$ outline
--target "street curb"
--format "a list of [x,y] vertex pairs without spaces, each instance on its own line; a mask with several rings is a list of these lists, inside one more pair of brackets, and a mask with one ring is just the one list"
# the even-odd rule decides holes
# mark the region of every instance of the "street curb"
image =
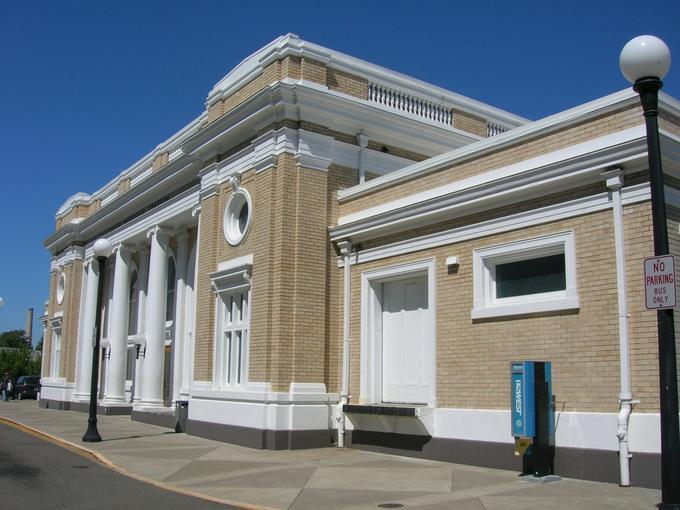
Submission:
[[0,416],[0,422],[38,438],[42,439],[64,448],[98,463],[105,467],[117,472],[123,475],[162,489],[215,503],[233,506],[243,510],[280,510],[270,507],[252,505],[247,503],[223,499],[199,493],[178,487],[131,472],[115,464],[100,453],[58,437],[34,428],[9,418]]

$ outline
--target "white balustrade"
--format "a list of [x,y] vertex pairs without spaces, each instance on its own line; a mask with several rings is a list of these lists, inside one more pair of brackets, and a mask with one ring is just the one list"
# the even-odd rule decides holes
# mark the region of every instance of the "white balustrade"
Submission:
[[180,147],[178,147],[169,152],[168,161],[170,162],[178,158],[179,157],[183,154],[183,149]]
[[[390,108],[430,120],[438,124],[449,126],[453,126],[453,117],[452,108],[442,103],[438,103],[374,82],[369,82],[368,95],[368,101]],[[487,121],[487,137],[491,137],[501,133],[506,132],[508,128],[492,122]]]
[[509,129],[507,128],[487,121],[487,137],[491,137],[505,132]]
[[452,122],[452,114],[451,109],[443,104],[439,104],[378,83],[369,82],[369,101],[410,114],[428,119],[439,124],[451,126]]

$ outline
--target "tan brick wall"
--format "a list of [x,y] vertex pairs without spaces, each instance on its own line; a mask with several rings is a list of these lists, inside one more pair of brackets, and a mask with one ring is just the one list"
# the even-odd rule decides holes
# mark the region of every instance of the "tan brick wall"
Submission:
[[[336,190],[356,184],[356,170],[334,165],[326,172],[299,167],[291,154],[279,157],[276,167],[257,173],[251,170],[242,175],[241,185],[250,193],[253,206],[251,227],[244,243],[233,248],[224,239],[222,225],[224,209],[232,191],[228,184],[223,185],[218,194],[210,199],[215,206],[204,204],[201,214],[201,239],[197,291],[197,323],[195,375],[197,380],[212,380],[215,307],[216,297],[209,287],[209,273],[216,270],[218,263],[253,253],[253,270],[251,286],[249,380],[271,382],[275,391],[287,391],[292,382],[323,382],[332,387],[338,387],[341,332],[330,322],[338,320],[337,309],[341,307],[335,250],[328,239],[327,228],[330,217],[337,217]],[[209,221],[214,221],[214,227],[204,228]]]
[[167,151],[157,155],[154,159],[152,163],[152,171],[156,171],[158,170],[167,164],[169,160],[169,154]]
[[219,246],[217,242],[219,231],[219,196],[214,195],[202,201],[199,220],[200,235],[198,251],[199,258],[196,279],[196,325],[194,371],[194,380],[201,381],[212,381],[212,366],[214,338],[215,304],[209,274],[215,271],[217,255]]
[[[680,209],[672,207],[667,207],[667,222],[669,246],[669,252],[676,257],[676,281],[680,275],[680,265],[677,261],[680,260]],[[674,324],[676,339],[680,334],[680,313],[676,310],[674,314]],[[678,349],[678,343],[676,340],[676,366],[680,366],[680,349]],[[678,385],[680,388],[680,371],[678,374]],[[680,295],[676,297],[676,302],[680,302]]]
[[454,128],[458,129],[483,137],[487,137],[487,127],[486,120],[482,118],[459,110],[453,109],[452,111],[453,115],[452,124]]
[[[360,278],[363,271],[434,257],[436,261],[436,291],[437,405],[443,407],[494,409],[508,409],[508,371],[510,362],[519,359],[552,360],[554,388],[560,410],[616,412],[619,387],[619,351],[616,280],[612,264],[614,257],[613,221],[611,210],[598,213],[393,258],[352,267],[352,306],[351,395],[359,396],[360,351]],[[581,307],[576,313],[555,313],[472,321],[470,315],[472,307],[472,259],[473,249],[560,231],[574,230],[577,255],[577,279]],[[651,232],[648,203],[631,205],[625,209],[625,228],[630,322],[631,362],[633,394],[642,401],[635,411],[652,412],[658,409],[655,314],[645,311],[642,299],[642,259],[651,253]],[[461,264],[457,272],[449,274],[443,260],[450,255],[458,255]]]
[[339,92],[359,98],[359,99],[368,100],[368,82],[366,79],[349,74],[332,68],[327,68],[327,79],[326,84],[330,90]]
[[353,213],[382,202],[390,201],[456,181],[553,151],[640,124],[643,120],[639,107],[631,107],[608,115],[602,116],[556,132],[538,137],[533,140],[502,149],[492,153],[453,165],[447,168],[408,181],[400,182],[390,187],[378,190],[373,193],[344,202],[341,207],[341,215]]
[[64,315],[62,325],[61,349],[60,362],[60,375],[70,382],[75,382],[75,371],[77,351],[77,345],[81,294],[83,271],[83,260],[75,260],[72,264],[64,268],[64,272],[66,276],[66,285],[63,303]]
[[327,69],[325,64],[321,62],[306,58],[302,58],[300,70],[301,70],[301,79],[325,85],[327,82]]
[[208,123],[212,122],[233,109],[272,83],[279,81],[287,77],[298,79],[302,76],[312,81],[318,81],[323,74],[323,81],[318,83],[325,83],[325,66],[314,61],[304,60],[301,63],[299,58],[293,57],[286,57],[285,59],[276,61],[266,66],[261,74],[227,97],[213,104],[208,110]]
[[[327,256],[327,294],[326,298],[327,308],[327,331],[326,335],[328,344],[325,363],[325,380],[328,392],[339,392],[341,385],[343,326],[343,271],[338,271],[337,260],[338,254],[331,243],[327,243],[328,247]],[[328,171],[328,210],[327,217],[330,224],[336,224],[339,211],[339,204],[335,198],[338,190],[347,188],[356,184],[358,179],[357,170],[332,164]]]
[[[81,290],[83,271],[83,260],[76,260],[62,268],[65,278],[65,287],[64,296],[61,305],[57,303],[56,294],[57,282],[59,271],[52,272],[50,276],[50,285],[48,303],[48,316],[51,320],[59,312],[63,313],[61,329],[60,376],[72,383],[75,379],[75,369],[79,320]],[[52,327],[48,321],[48,325],[43,342],[43,356],[45,360],[45,376],[53,376],[50,372],[52,347]]]
[[129,190],[131,181],[129,178],[125,178],[127,179],[123,179],[118,183],[117,190],[118,194],[121,194]]

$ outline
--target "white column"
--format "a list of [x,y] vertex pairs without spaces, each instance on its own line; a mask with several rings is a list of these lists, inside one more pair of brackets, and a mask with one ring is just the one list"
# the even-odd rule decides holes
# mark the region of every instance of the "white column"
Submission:
[[176,279],[175,302],[175,316],[173,347],[173,380],[172,397],[173,401],[179,400],[182,377],[183,366],[185,362],[185,340],[184,336],[185,295],[188,255],[188,232],[182,231],[176,237],[177,246],[176,255]]
[[168,236],[159,227],[155,227],[148,232],[147,236],[151,238],[151,245],[146,320],[146,348],[143,372],[143,384],[141,390],[141,405],[149,407],[159,407],[163,405],[163,394],[164,346],[167,284],[168,254]]
[[88,354],[84,351],[88,350],[90,362],[91,365],[91,339],[87,338],[86,329],[86,316],[88,276],[90,272],[90,264],[84,260],[83,265],[83,273],[80,300],[78,334],[77,339],[76,370],[75,391],[73,397],[74,400],[80,400],[87,397],[87,393],[81,394],[82,389],[86,392],[89,387],[86,381],[82,381],[82,376],[85,372],[83,365],[88,358]]
[[145,352],[146,313],[146,309],[148,282],[149,256],[149,247],[145,247],[138,252],[139,259],[138,270],[138,301],[137,330],[138,342],[141,341],[138,356],[135,363],[135,370],[133,386],[133,402],[139,402],[141,398],[141,389],[143,382],[143,368]]
[[84,319],[82,323],[83,329],[82,338],[79,333],[79,339],[82,343],[82,349],[79,349],[81,356],[81,361],[78,365],[78,372],[76,378],[76,388],[74,397],[85,400],[89,399],[90,393],[90,386],[92,366],[92,357],[94,341],[94,331],[96,318],[96,314],[101,312],[97,308],[97,293],[100,279],[99,266],[95,259],[88,260],[88,267],[87,286],[85,294],[85,298]]
[[125,372],[127,356],[127,340],[128,326],[130,279],[129,269],[130,259],[130,252],[120,244],[115,247],[115,262],[111,308],[109,314],[109,358],[104,401],[108,403],[125,403]]

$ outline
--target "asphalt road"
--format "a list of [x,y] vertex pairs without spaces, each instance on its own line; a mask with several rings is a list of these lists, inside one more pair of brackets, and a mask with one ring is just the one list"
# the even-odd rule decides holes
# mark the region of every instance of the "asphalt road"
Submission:
[[72,451],[0,423],[0,510],[107,510],[112,509],[141,510],[223,510],[231,507],[168,491],[122,475]]

